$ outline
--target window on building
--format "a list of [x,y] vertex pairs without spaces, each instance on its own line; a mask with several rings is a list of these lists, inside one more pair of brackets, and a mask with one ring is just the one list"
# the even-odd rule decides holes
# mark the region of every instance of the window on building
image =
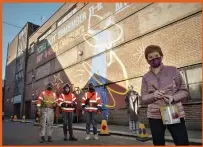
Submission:
[[185,69],[186,73],[188,88],[189,88],[190,100],[201,100],[202,98],[202,64],[197,64],[199,65],[196,65],[188,67]]
[[51,34],[52,30],[50,27],[45,33],[38,38],[39,43],[40,42],[50,34]]
[[57,27],[61,26],[65,21],[66,21],[77,12],[77,10],[76,3],[71,9],[66,12],[64,16],[62,16],[62,19],[61,17],[57,23]]
[[19,71],[21,72],[16,73],[15,79],[15,83],[14,94],[15,95],[21,94],[23,90],[23,86],[24,80],[23,70]]
[[24,75],[23,77],[23,70],[19,72],[16,74],[16,80],[18,80],[18,81],[23,79]]

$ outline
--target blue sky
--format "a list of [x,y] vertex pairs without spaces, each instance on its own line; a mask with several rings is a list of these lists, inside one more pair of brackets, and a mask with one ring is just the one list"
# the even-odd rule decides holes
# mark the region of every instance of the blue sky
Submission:
[[[64,4],[62,3],[4,3],[3,6],[3,22],[9,23],[17,26],[22,27],[27,23],[25,22],[31,22],[33,23],[41,26],[46,20],[50,18],[53,13],[58,10],[58,8],[62,6]],[[3,23],[3,44],[2,71],[2,77],[4,80],[5,74],[5,69],[6,63],[7,51],[8,43],[12,41],[17,34],[18,34],[21,29],[21,28],[14,27]]]

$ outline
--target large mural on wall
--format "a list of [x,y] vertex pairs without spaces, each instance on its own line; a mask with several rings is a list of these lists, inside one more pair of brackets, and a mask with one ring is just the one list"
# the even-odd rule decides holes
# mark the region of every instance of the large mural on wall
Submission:
[[[167,64],[176,65],[179,67],[191,64],[184,60],[183,61],[184,56],[180,56],[172,55],[172,51],[178,54],[184,53],[193,64],[201,61],[201,56],[200,52],[201,44],[197,42],[201,41],[201,16],[199,15],[173,25],[167,28],[162,29],[147,35],[137,38],[147,32],[162,26],[176,19],[174,15],[165,20],[165,13],[167,16],[169,12],[180,13],[177,17],[185,17],[188,12],[179,12],[180,7],[187,7],[196,10],[196,5],[185,5],[181,4],[170,6],[173,4],[155,4],[148,6],[151,8],[142,10],[142,12],[131,15],[149,4],[114,3],[113,4],[97,3],[90,3],[70,18],[70,20],[61,25],[56,31],[46,38],[46,41],[40,43],[37,48],[37,59],[36,61],[38,66],[37,73],[38,82],[36,84],[37,89],[42,89],[46,83],[51,82],[55,85],[55,89],[60,93],[62,85],[67,82],[73,84],[78,89],[79,93],[84,93],[81,89],[86,87],[89,82],[93,82],[102,99],[103,106],[105,110],[103,113],[104,116],[108,115],[107,109],[125,108],[124,98],[129,84],[134,86],[136,91],[140,92],[141,82],[141,76],[148,71],[148,66],[146,63],[144,56],[144,51],[145,47],[151,44],[157,44],[161,46],[165,55],[164,60]],[[56,58],[50,62],[50,65],[41,65],[52,58]],[[154,17],[156,13],[158,16],[158,10],[163,11],[159,18]],[[79,56],[77,51],[83,51],[83,55]],[[124,17],[126,17],[125,21],[120,22]],[[192,58],[191,54],[195,55],[196,58]],[[177,47],[183,49],[177,51]],[[161,22],[157,20],[163,18]],[[180,42],[180,40],[188,40],[186,41]],[[153,24],[148,26],[144,24]],[[146,20],[142,20],[145,18],[149,18]],[[190,53],[186,52],[190,49]],[[52,76],[45,77],[50,74]],[[157,22],[156,25],[152,23]]]
[[[80,79],[79,81],[85,80],[87,83],[92,82],[95,86],[102,85],[107,85],[107,79],[110,81],[107,76],[108,74],[108,68],[112,68],[111,67],[112,62],[118,62],[122,70],[124,78],[128,80],[127,72],[122,62],[112,49],[109,54],[104,53],[99,55],[98,54],[106,51],[112,48],[115,43],[121,40],[124,40],[123,35],[123,28],[119,25],[114,22],[114,16],[105,18],[113,13],[119,14],[126,8],[130,7],[130,3],[121,3],[109,4],[98,3],[94,4],[90,4],[89,8],[84,12],[83,12],[71,23],[59,30],[58,33],[54,33],[54,34],[50,40],[43,42],[40,45],[37,49],[38,54],[37,61],[37,65],[44,59],[53,54],[58,52],[62,47],[66,45],[64,39],[66,36],[64,35],[73,29],[77,29],[70,35],[74,38],[81,36],[88,46],[85,46],[93,49],[93,52],[90,54],[97,55],[92,60],[90,64],[84,61],[81,65],[81,68],[77,69],[78,74],[73,77],[67,77],[71,79],[76,78]],[[122,84],[118,86],[123,88],[123,92],[118,91],[112,88],[116,86],[116,84],[110,86],[102,87],[97,87],[96,91],[100,94],[105,111],[103,111],[103,115],[105,116],[109,115],[106,108],[125,107],[125,104],[120,105],[116,105],[115,97],[113,93],[120,95],[124,98],[124,96],[127,92],[128,81],[120,83]],[[104,17],[100,11],[105,11],[105,6],[110,7],[114,7],[114,12],[109,11],[109,12],[104,13]],[[112,25],[116,26],[116,34],[111,31],[106,31],[105,29]],[[89,79],[84,79],[81,72],[85,72],[89,75]],[[53,42],[63,37],[62,41],[58,41],[58,43],[56,46]],[[79,26],[83,21],[87,21],[86,26]],[[60,89],[59,85],[55,85],[55,77],[53,82],[57,89]],[[90,41],[89,38],[91,38],[95,41]],[[60,80],[60,85],[64,81]],[[108,97],[112,98],[109,102]],[[102,23],[99,23],[104,20],[106,20]],[[76,83],[73,84],[77,87]],[[67,41],[70,43],[71,40]],[[96,22],[100,25],[94,23]],[[82,86],[78,88],[83,88]]]

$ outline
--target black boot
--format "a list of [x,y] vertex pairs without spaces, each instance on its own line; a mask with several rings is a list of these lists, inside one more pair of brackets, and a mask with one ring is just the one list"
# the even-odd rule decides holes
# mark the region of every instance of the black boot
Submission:
[[77,141],[77,139],[73,136],[72,136],[68,138],[70,139],[68,140],[73,141]]
[[69,140],[67,138],[67,134],[64,134],[64,141],[65,141]]
[[52,138],[50,137],[52,136],[48,136],[48,142],[53,142]]
[[44,143],[45,142],[45,138],[46,137],[42,136],[40,142],[40,143]]

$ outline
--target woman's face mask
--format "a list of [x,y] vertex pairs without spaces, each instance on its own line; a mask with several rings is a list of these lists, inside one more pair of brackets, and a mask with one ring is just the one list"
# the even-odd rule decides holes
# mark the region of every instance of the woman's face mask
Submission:
[[156,57],[158,58],[155,58],[149,61],[148,62],[152,68],[156,68],[160,66],[162,61],[162,58],[160,57]]
[[151,52],[153,53],[149,53],[148,56],[148,62],[152,68],[156,68],[160,66],[162,62],[162,58],[158,52]]

